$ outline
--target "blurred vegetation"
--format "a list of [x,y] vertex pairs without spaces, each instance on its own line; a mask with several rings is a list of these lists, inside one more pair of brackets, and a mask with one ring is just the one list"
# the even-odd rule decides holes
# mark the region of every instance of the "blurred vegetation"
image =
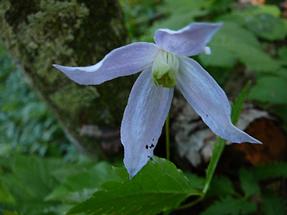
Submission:
[[[163,159],[155,158],[132,180],[128,179],[127,174],[122,166],[115,167],[106,162],[94,163],[84,157],[80,157],[65,137],[60,127],[47,108],[24,82],[23,77],[1,45],[0,50],[0,120],[0,211],[6,215],[17,215],[65,214],[68,210],[70,214],[161,214],[190,214],[190,212],[203,215],[246,214],[281,215],[287,214],[287,163],[282,161],[256,167],[241,167],[240,171],[229,169],[230,174],[216,176],[211,182],[210,188],[203,199],[193,206],[188,203],[200,196],[206,179],[200,175],[180,171],[170,162]],[[204,1],[190,0],[156,0],[120,0],[125,13],[126,23],[131,40],[152,41],[152,35],[157,28],[165,28],[178,29],[193,21],[201,21],[224,22],[224,26],[210,43],[212,55],[201,55],[196,57],[228,92],[231,97],[236,97],[246,82],[252,80],[252,86],[246,99],[279,118],[281,122],[280,127],[287,129],[287,39],[287,22],[280,7],[281,1],[268,1],[264,4],[255,5],[239,3],[233,0],[208,0]]]
[[58,123],[49,111],[46,106],[38,97],[33,90],[28,87],[24,80],[25,79],[22,73],[16,67],[7,53],[4,48],[0,45],[0,61],[1,69],[0,78],[1,82],[0,89],[0,117],[1,121],[0,128],[0,154],[5,155],[13,153],[17,153],[32,154],[42,156],[61,156],[71,147]]

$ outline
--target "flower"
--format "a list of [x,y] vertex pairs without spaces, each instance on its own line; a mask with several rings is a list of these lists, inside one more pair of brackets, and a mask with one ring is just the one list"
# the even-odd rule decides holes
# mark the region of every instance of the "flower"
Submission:
[[161,133],[166,118],[170,108],[173,96],[174,88],[176,86],[196,112],[215,134],[231,142],[236,143],[246,142],[255,143],[261,143],[259,141],[239,129],[233,125],[230,118],[231,110],[227,96],[216,82],[201,65],[194,60],[188,57],[196,55],[202,52],[210,54],[210,50],[207,44],[222,25],[221,23],[214,24],[208,23],[193,23],[177,31],[166,29],[158,29],[154,37],[155,43],[137,42],[115,49],[108,54],[98,63],[94,65],[85,67],[69,67],[58,65],[53,66],[61,71],[72,80],[82,85],[97,85],[112,79],[122,76],[127,76],[142,71],[132,88],[124,113],[121,125],[121,141],[124,147],[124,163],[127,170],[131,177],[137,174],[153,155],[153,152]]

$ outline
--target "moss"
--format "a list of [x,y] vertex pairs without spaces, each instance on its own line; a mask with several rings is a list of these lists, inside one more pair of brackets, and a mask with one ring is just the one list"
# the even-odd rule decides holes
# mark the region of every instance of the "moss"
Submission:
[[130,88],[132,83],[131,79],[120,79],[98,87],[85,87],[76,85],[69,80],[62,74],[51,67],[52,63],[57,63],[67,65],[85,65],[94,64],[112,49],[121,45],[126,41],[126,33],[118,3],[113,0],[68,0],[64,1],[48,0],[33,0],[29,1],[13,0],[1,0],[0,5],[0,37],[12,54],[15,60],[19,62],[30,81],[33,86],[45,100],[63,124],[65,130],[69,131],[71,136],[87,148],[91,148],[90,145],[95,143],[95,139],[81,137],[79,131],[81,127],[87,124],[108,127],[118,127]]
[[[81,91],[81,95],[79,95],[79,91],[76,85],[68,85],[60,89],[53,94],[52,93],[51,98],[57,106],[58,107],[62,110],[67,111],[67,115],[76,114],[76,115],[80,114],[81,111],[83,107],[84,107],[88,108],[95,98],[96,100],[98,96],[99,98],[99,93],[90,93],[92,92],[88,88],[83,88]],[[69,107],[68,109],[66,108]]]

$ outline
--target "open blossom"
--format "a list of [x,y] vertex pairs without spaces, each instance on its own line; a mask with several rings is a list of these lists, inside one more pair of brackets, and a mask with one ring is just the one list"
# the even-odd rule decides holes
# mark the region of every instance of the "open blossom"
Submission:
[[239,129],[233,125],[230,118],[231,110],[227,96],[217,83],[199,63],[188,57],[196,55],[202,52],[210,54],[210,50],[206,45],[223,24],[199,23],[193,23],[177,31],[166,29],[158,29],[154,37],[155,43],[139,42],[134,43],[115,49],[105,56],[101,61],[94,65],[85,67],[70,67],[58,65],[54,65],[57,69],[61,71],[72,80],[83,85],[97,85],[109,80],[122,76],[127,76],[142,71],[132,88],[124,114],[121,126],[121,141],[124,147],[124,163],[130,175],[134,176],[148,161],[153,156],[153,152],[161,133],[166,118],[170,108],[175,86],[180,91],[188,102],[202,119],[215,134],[231,142],[236,143],[246,142],[255,143],[260,143],[259,141]]

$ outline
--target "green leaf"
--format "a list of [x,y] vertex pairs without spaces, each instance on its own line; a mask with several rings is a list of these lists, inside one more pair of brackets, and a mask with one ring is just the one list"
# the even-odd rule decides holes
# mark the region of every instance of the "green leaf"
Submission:
[[280,12],[279,8],[275,6],[266,5],[264,6],[254,7],[250,7],[243,10],[236,10],[226,15],[222,15],[221,19],[231,22],[235,22],[240,25],[247,28],[257,36],[269,40],[279,40],[284,39],[287,33],[287,27],[283,20],[280,17]]
[[284,21],[277,17],[275,17],[269,14],[257,14],[259,15],[254,16],[247,20],[246,21],[246,27],[251,31],[255,33],[255,35],[264,39],[271,40],[280,40],[284,39],[287,33],[287,28],[284,22]]
[[155,31],[159,28],[168,28],[176,30],[185,26],[189,24],[197,17],[202,16],[207,14],[209,12],[205,9],[209,6],[209,3],[205,1],[197,1],[183,0],[179,1],[169,0],[165,0],[158,8],[158,13],[165,17],[155,22],[152,26],[141,39],[141,40],[145,40],[152,41],[153,35]]
[[283,47],[281,48],[280,48],[278,52],[279,58],[281,60],[282,64],[283,65],[287,66],[287,47]]
[[270,103],[276,105],[285,104],[286,106],[287,102],[287,95],[285,91],[286,90],[287,82],[285,79],[277,77],[265,76],[267,77],[262,77],[258,79],[256,84],[251,90],[249,95],[249,99],[252,99],[261,102],[266,103]]
[[281,215],[286,214],[287,208],[287,203],[286,199],[283,198],[285,197],[280,197],[273,194],[274,195],[264,195],[263,198],[262,208],[261,210],[262,214],[267,215]]
[[254,13],[256,14],[263,13],[271,15],[275,17],[279,17],[281,16],[281,12],[279,8],[277,6],[273,5],[269,5],[265,4],[267,5],[262,5],[255,7],[254,8]]
[[0,204],[14,204],[15,202],[15,200],[13,196],[9,191],[2,183],[1,181],[0,184]]
[[252,171],[257,180],[263,180],[282,177],[283,178],[287,178],[287,163],[285,162],[280,162],[278,163],[274,163],[262,166],[260,166],[252,168]]
[[93,167],[92,167],[83,171],[78,171],[78,173],[72,175],[65,178],[63,182],[52,191],[46,198],[47,201],[55,200],[63,202],[72,203],[78,203],[87,199],[92,196],[93,193],[98,189],[99,189],[102,184],[108,181],[115,181],[120,180],[120,178],[113,169],[112,166],[106,163],[100,163]]
[[20,212],[24,214],[35,215],[43,214],[43,211],[52,212],[55,208],[56,204],[48,203],[44,201],[45,196],[50,193],[57,183],[54,177],[50,174],[53,170],[57,168],[61,168],[62,164],[57,160],[50,160],[33,157],[15,156],[10,158],[8,163],[6,157],[4,161],[1,158],[1,165],[5,164],[5,169],[10,170],[6,173],[1,175],[1,179],[3,186],[7,187],[15,200],[15,208]]
[[260,193],[260,188],[257,181],[252,172],[245,169],[241,169],[239,174],[241,185],[241,187],[244,193],[247,198],[259,193]]
[[248,96],[250,91],[250,87],[251,85],[249,81],[243,88],[240,93],[235,99],[232,106],[232,110],[231,119],[232,123],[236,124],[238,122],[240,115],[241,112],[243,108],[245,100]]
[[231,197],[227,197],[213,203],[207,210],[206,210],[202,213],[199,215],[241,215],[250,214],[256,212],[256,206],[254,203],[248,202],[244,199],[236,199]]
[[109,182],[103,185],[101,189],[94,193],[93,197],[71,209],[67,214],[74,214],[83,213],[89,215],[111,214],[124,215],[134,214],[141,215],[155,214],[175,208],[186,198],[191,195],[199,195],[198,191],[194,189],[191,182],[181,171],[176,168],[174,164],[164,159],[155,158],[147,164],[140,173],[131,180],[127,179],[121,182]]
[[205,178],[199,176],[190,172],[186,172],[185,174],[191,182],[194,188],[199,190],[203,190],[202,189],[204,186],[205,182]]
[[4,210],[3,213],[3,215],[18,215],[20,214],[15,211]]
[[252,33],[235,23],[229,22],[224,22],[223,28],[215,35],[213,40],[211,41],[210,46],[212,51],[212,55],[200,55],[200,59],[203,64],[207,66],[217,66],[228,67],[233,66],[237,60],[244,63],[248,69],[260,72],[277,70],[281,66],[280,62],[273,59],[267,54],[263,51],[259,43],[256,38]]
[[230,195],[234,195],[235,193],[235,191],[232,183],[230,179],[226,177],[222,176],[218,177],[214,177],[214,178],[211,183],[210,189],[208,191],[207,196],[215,196],[224,197]]
[[200,54],[199,57],[200,60],[202,64],[203,64],[206,66],[214,66],[219,67],[230,68],[234,66],[237,60],[236,56],[233,53],[233,52],[226,49],[222,49],[214,42],[215,43],[211,43],[210,46],[212,53],[211,55]]

